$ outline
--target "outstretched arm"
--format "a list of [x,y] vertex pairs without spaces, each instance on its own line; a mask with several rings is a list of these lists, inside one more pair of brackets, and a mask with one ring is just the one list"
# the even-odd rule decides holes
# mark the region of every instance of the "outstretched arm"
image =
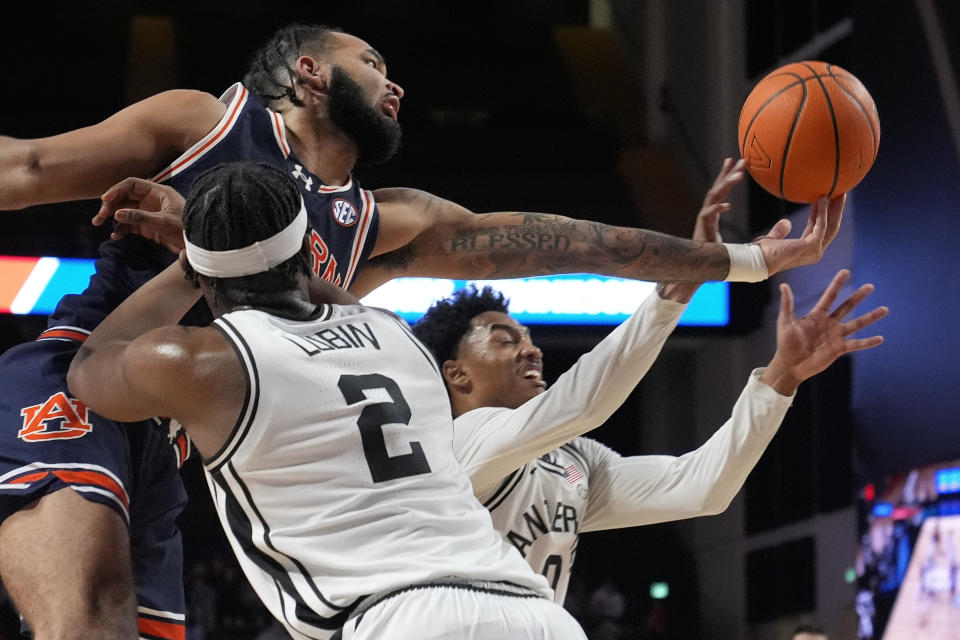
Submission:
[[[584,356],[547,391],[516,409],[488,408],[474,410],[457,418],[455,424],[455,451],[479,493],[523,464],[563,444],[576,436],[602,424],[623,401],[649,369],[685,309],[698,284],[662,286],[657,295],[650,295],[632,316]],[[733,187],[743,179],[742,164],[727,160],[707,196],[698,219],[695,235],[716,237],[719,214],[729,208],[726,199]]]
[[212,129],[223,115],[226,106],[212,95],[196,91],[174,90],[153,96],[126,108],[98,124],[51,137],[29,140],[0,137],[0,210],[17,209],[37,204],[97,197],[112,184],[129,175],[149,176],[173,160]]
[[[730,255],[725,245],[687,240],[647,230],[619,227],[543,213],[507,212],[475,214],[456,204],[420,191],[408,189],[385,189],[374,192],[380,212],[380,228],[373,258],[352,288],[360,296],[392,278],[404,276],[437,276],[457,278],[503,278],[561,273],[584,272],[663,282],[698,282],[727,279],[731,266]],[[767,275],[793,267],[818,261],[839,228],[844,201],[842,197],[812,205],[809,225],[800,238],[788,239],[773,234],[754,243],[760,248]]]
[[[720,171],[706,195],[696,219],[692,240],[696,242],[719,243],[723,241],[719,230],[720,216],[730,210],[731,206],[727,199],[733,188],[745,179],[745,161],[742,159],[735,161],[731,158],[725,158]],[[664,298],[688,304],[701,283],[699,282],[685,283],[659,283],[657,293]]]
[[656,359],[666,339],[674,329],[686,306],[651,294],[644,300],[639,309],[561,376],[549,389],[514,409],[485,407],[466,412],[454,420],[454,452],[461,464],[470,477],[476,493],[481,493],[527,462],[604,423],[623,402]]
[[849,321],[843,320],[873,289],[872,285],[864,285],[831,312],[830,308],[850,273],[842,270],[835,276],[814,308],[806,317],[794,317],[792,296],[788,286],[783,284],[776,352],[769,365],[752,373],[748,383],[734,407],[731,417],[703,446],[682,456],[639,456],[624,458],[607,449],[601,461],[591,467],[591,500],[583,526],[583,531],[626,527],[719,513],[726,509],[778,429],[799,383],[820,372],[845,353],[874,347],[882,343],[882,336],[851,340],[850,335],[887,315],[887,308],[880,307]]

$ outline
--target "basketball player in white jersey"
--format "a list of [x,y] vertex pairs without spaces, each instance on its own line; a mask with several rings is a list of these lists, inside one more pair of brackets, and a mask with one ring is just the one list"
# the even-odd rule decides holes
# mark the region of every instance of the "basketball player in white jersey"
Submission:
[[[248,579],[264,603],[294,638],[477,638],[586,638],[574,619],[551,600],[549,587],[492,528],[489,514],[474,498],[469,480],[453,454],[450,407],[436,363],[403,322],[390,312],[356,305],[347,294],[331,287],[321,290],[329,303],[313,304],[308,296],[309,248],[305,210],[293,180],[273,167],[233,164],[214,169],[200,177],[184,212],[187,269],[183,258],[134,293],[91,333],[71,365],[68,381],[72,392],[93,410],[115,420],[134,421],[136,416],[167,415],[183,423],[203,458],[205,471],[222,525]],[[200,298],[196,283],[217,318],[211,327],[178,327],[177,320]]]
[[[782,285],[776,354],[766,368],[754,369],[727,422],[700,448],[679,457],[653,455],[624,457],[593,439],[574,436],[601,425],[628,395],[650,367],[698,285],[662,285],[628,319],[547,389],[542,377],[542,353],[531,341],[529,331],[509,316],[506,299],[491,289],[463,290],[433,306],[413,330],[440,362],[455,415],[455,452],[472,479],[476,495],[491,512],[496,528],[554,588],[557,603],[564,602],[580,533],[648,524],[719,513],[726,509],[778,429],[799,383],[827,367],[843,354],[880,345],[882,336],[854,340],[846,337],[888,314],[883,306],[846,322],[842,321],[874,288],[865,284],[830,312],[841,288],[849,280],[849,271],[838,272],[812,311],[804,318],[794,318],[790,286]],[[705,200],[693,238],[717,241],[720,204],[739,180],[728,161]]]

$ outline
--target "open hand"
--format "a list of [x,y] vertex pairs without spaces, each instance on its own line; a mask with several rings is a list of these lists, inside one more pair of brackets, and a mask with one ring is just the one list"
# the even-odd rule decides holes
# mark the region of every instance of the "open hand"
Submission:
[[781,299],[780,310],[777,322],[777,350],[770,364],[764,372],[762,379],[779,392],[789,396],[801,382],[824,370],[838,358],[847,353],[875,347],[883,343],[883,336],[855,339],[848,337],[889,314],[888,307],[881,306],[851,320],[844,321],[845,317],[874,290],[873,284],[864,284],[832,311],[830,311],[841,289],[850,278],[850,271],[843,269],[836,274],[812,310],[805,316],[798,318],[794,315],[794,300],[792,291],[787,284],[780,284]]
[[792,228],[789,220],[784,219],[779,221],[768,234],[754,241],[761,246],[769,275],[792,268],[819,262],[826,249],[836,236],[839,230],[846,198],[846,193],[829,200],[824,198],[812,204],[809,218],[805,229],[799,238],[793,239],[786,238]]
[[163,246],[177,255],[184,247],[182,221],[181,217],[185,200],[180,194],[170,187],[139,178],[130,177],[120,182],[109,189],[101,196],[102,206],[92,220],[93,225],[99,226],[112,218],[117,222],[111,235],[111,239],[118,239],[130,233],[140,235]]
[[[745,162],[742,158],[736,161],[728,157],[724,161],[720,172],[705,197],[701,208],[697,216],[692,237],[693,240],[703,242],[722,242],[719,227],[721,215],[731,209],[731,205],[727,200],[733,188],[745,179]],[[659,285],[658,292],[662,298],[684,303],[689,302],[701,283],[671,283]]]

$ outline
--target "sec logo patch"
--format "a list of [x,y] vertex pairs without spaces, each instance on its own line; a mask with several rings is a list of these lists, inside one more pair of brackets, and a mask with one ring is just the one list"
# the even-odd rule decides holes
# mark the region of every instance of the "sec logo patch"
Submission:
[[342,226],[347,227],[353,226],[358,221],[358,214],[356,208],[348,201],[341,198],[336,198],[331,205],[331,211],[336,222]]

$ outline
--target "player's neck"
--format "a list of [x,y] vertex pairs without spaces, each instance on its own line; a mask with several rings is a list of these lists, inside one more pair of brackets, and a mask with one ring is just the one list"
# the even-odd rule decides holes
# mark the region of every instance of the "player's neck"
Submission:
[[311,302],[305,280],[294,287],[280,285],[272,274],[266,273],[245,278],[244,285],[224,290],[215,295],[208,289],[204,289],[204,294],[215,316],[239,310],[254,309],[277,316],[294,320],[306,320],[316,313],[317,307]]
[[465,413],[475,408],[470,401],[469,396],[462,395],[455,392],[452,392],[448,389],[453,417],[456,418]]
[[317,306],[299,296],[286,292],[281,292],[272,294],[260,292],[249,296],[243,300],[227,305],[221,305],[213,312],[218,316],[228,312],[253,309],[275,316],[291,320],[308,320],[317,314]]
[[293,108],[284,113],[287,137],[295,156],[303,163],[305,168],[318,177],[327,186],[340,186],[346,183],[359,157],[359,151],[355,142],[326,120],[302,108]]

